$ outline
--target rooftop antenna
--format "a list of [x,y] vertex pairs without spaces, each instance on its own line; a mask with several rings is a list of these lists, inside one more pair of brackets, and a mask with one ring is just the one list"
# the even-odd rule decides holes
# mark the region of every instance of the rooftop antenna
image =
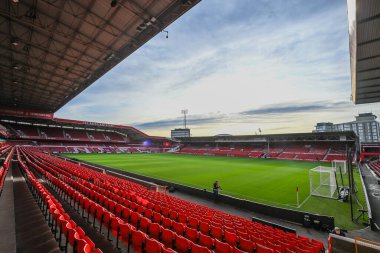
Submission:
[[188,109],[184,109],[182,110],[181,111],[181,112],[184,116],[184,129],[188,128],[186,126],[186,116],[188,112]]

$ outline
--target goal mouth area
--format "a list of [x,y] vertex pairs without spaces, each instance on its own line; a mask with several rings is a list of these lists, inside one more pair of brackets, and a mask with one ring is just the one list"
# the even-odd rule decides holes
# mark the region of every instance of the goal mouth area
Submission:
[[334,160],[331,162],[332,168],[333,168],[337,171],[336,172],[341,174],[344,175],[347,173],[347,164],[346,160]]

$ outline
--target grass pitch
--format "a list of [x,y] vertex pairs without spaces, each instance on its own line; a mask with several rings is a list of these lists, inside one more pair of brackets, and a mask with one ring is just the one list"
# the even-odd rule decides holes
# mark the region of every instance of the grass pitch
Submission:
[[[331,163],[325,164],[310,162],[283,160],[261,159],[226,157],[171,154],[69,154],[70,157],[110,167],[135,173],[211,191],[213,182],[217,179],[223,189],[220,193],[275,206],[334,216],[336,225],[348,229],[357,229],[363,227],[352,222],[350,216],[350,205],[336,200],[310,196],[309,191],[309,170],[319,165],[331,166]],[[365,204],[358,172],[354,171],[359,193],[359,201]],[[297,206],[296,189],[297,185],[299,189],[299,206]]]

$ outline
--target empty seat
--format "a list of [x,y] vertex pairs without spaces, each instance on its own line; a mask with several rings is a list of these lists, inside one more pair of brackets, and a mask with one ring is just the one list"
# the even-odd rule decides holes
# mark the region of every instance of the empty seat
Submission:
[[249,252],[253,252],[255,248],[256,244],[250,240],[247,240],[243,238],[239,238],[239,248],[244,251]]
[[132,230],[131,241],[132,246],[135,252],[142,252],[142,249],[145,242],[147,238],[146,234],[140,231]]
[[256,253],[272,253],[276,252],[274,250],[264,246],[260,244],[257,244],[256,247]]
[[175,233],[172,231],[168,229],[162,229],[161,236],[162,242],[164,243],[165,247],[173,248],[173,242],[175,238]]
[[215,242],[215,253],[232,253],[233,249],[229,244],[222,242],[216,239]]
[[163,244],[152,238],[147,238],[145,244],[145,252],[148,253],[160,253],[164,246]]
[[160,224],[156,223],[151,223],[149,226],[149,236],[153,238],[158,240],[160,236],[161,232],[162,228],[163,229]]
[[191,245],[191,253],[212,253],[212,251],[206,247],[193,243]]
[[213,249],[214,243],[215,245],[215,240],[212,238],[208,236],[201,233],[199,236],[199,244],[206,247],[210,249]]
[[232,246],[236,246],[238,241],[238,238],[236,234],[234,233],[230,233],[232,232],[225,231],[224,234],[224,240],[229,244]]
[[177,252],[182,253],[188,253],[189,250],[191,245],[191,241],[181,236],[176,235],[175,240],[175,248]]
[[186,227],[185,230],[185,237],[192,241],[193,242],[198,242],[199,234],[199,233],[196,229],[188,227]]

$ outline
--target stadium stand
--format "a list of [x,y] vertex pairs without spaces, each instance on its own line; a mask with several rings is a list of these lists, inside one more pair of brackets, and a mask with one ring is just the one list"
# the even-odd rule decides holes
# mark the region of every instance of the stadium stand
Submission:
[[380,161],[378,160],[374,160],[376,161],[372,161],[368,164],[370,169],[380,178]]
[[231,156],[242,157],[249,157],[256,158],[263,157],[279,159],[292,160],[319,161],[323,161],[330,162],[334,160],[346,160],[345,148],[345,144],[343,143],[339,145],[332,143],[326,145],[326,143],[315,143],[311,144],[299,143],[284,143],[275,145],[268,150],[267,148],[258,146],[247,147],[247,145],[243,147],[237,144],[233,147],[221,147],[210,143],[202,146],[191,144],[193,143],[185,143],[176,153],[203,155]]
[[[80,253],[83,252],[91,252],[98,253],[103,252],[99,249],[95,248],[95,245],[91,239],[86,235],[82,228],[75,223],[70,217],[60,203],[47,189],[38,179],[34,174],[22,160],[20,154],[19,150],[17,150],[17,159],[20,166],[19,166],[22,170],[29,186],[38,203],[41,210],[44,214],[52,231],[54,231],[54,237],[58,240],[59,246],[67,252],[69,247],[71,247],[71,251]],[[49,174],[44,171],[44,175],[48,178]],[[27,163],[32,163],[27,157]],[[37,170],[37,167],[33,168]]]
[[[324,248],[322,243],[248,220],[204,206],[173,197],[162,193],[149,190],[140,185],[118,178],[48,155],[30,147],[17,148],[19,162],[37,189],[40,184],[33,174],[44,175],[48,185],[88,221],[95,227],[104,232],[108,239],[112,239],[117,248],[122,244],[129,246],[138,252],[174,252],[169,249],[179,252],[247,252],[273,252],[322,252]],[[50,205],[51,214],[56,214],[56,208]],[[59,215],[53,223],[60,225]],[[49,202],[56,206],[59,204],[53,202]],[[65,232],[65,226],[61,226]],[[81,236],[79,240],[85,240]]]

